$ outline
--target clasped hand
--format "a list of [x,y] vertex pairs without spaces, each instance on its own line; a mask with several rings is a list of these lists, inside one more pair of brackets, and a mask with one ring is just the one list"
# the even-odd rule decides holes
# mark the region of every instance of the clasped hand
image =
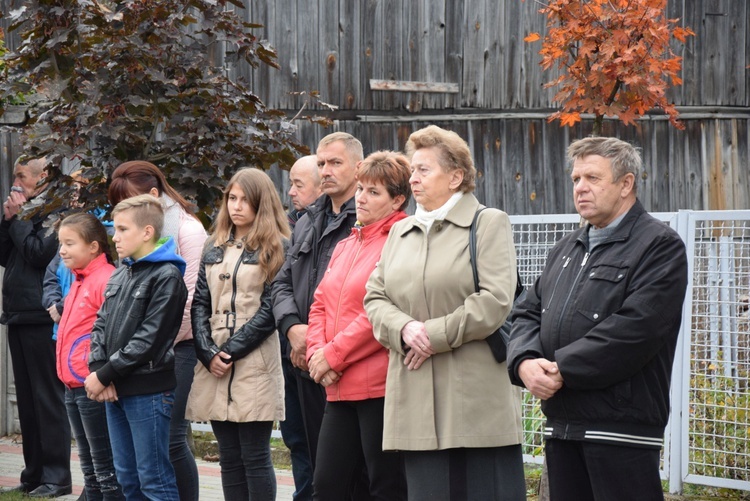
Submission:
[[408,348],[404,363],[411,370],[417,370],[428,358],[436,353],[431,345],[429,337],[424,323],[417,321],[410,321],[402,328],[401,332],[402,340]]
[[542,358],[524,360],[518,367],[518,374],[528,391],[541,400],[546,400],[552,397],[563,385],[564,381],[556,362]]
[[325,357],[323,348],[320,348],[311,356],[308,364],[310,375],[315,381],[325,387],[326,387],[336,382],[341,376],[341,374],[333,370]]
[[84,387],[88,398],[100,402],[114,402],[118,400],[117,392],[114,383],[110,383],[106,388],[100,381],[96,373],[92,371],[86,378],[84,382]]

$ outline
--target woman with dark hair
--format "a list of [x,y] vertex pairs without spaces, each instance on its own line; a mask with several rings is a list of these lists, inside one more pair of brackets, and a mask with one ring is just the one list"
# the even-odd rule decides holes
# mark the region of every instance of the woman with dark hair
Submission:
[[[385,397],[383,450],[400,450],[404,459],[409,501],[484,499],[513,501],[526,499],[521,445],[522,439],[520,392],[510,384],[506,363],[497,363],[485,339],[502,324],[511,310],[516,282],[515,252],[508,215],[498,209],[482,209],[473,194],[476,172],[468,144],[457,134],[432,125],[412,133],[405,147],[411,162],[411,190],[417,204],[416,215],[394,225],[382,252],[381,260],[368,281],[364,305],[378,341],[390,351]],[[479,291],[475,290],[469,247],[469,232],[476,214],[476,263]]]
[[187,263],[184,279],[188,294],[182,322],[174,347],[177,384],[170,425],[170,459],[175,471],[181,501],[197,501],[199,494],[199,477],[196,463],[188,444],[187,435],[189,424],[185,417],[185,410],[194,375],[194,369],[197,362],[192,333],[190,312],[203,246],[207,236],[202,224],[193,213],[191,204],[169,185],[162,171],[148,161],[129,161],[118,166],[113,173],[108,191],[109,200],[112,206],[135,195],[150,194],[161,201],[165,214],[162,235],[172,237],[177,247],[177,252]]
[[409,202],[409,161],[402,154],[382,150],[368,156],[356,169],[357,190],[355,194],[357,221],[350,236],[336,246],[325,274],[316,291],[310,312],[306,354],[311,377],[326,388],[327,402],[320,432],[313,483],[314,499],[328,501],[347,500],[354,481],[359,479],[358,472],[365,466],[368,474],[370,498],[374,500],[395,501],[406,499],[406,486],[399,453],[382,451],[383,411],[389,352],[375,339],[363,305],[366,283],[380,256],[391,227],[406,216],[403,210]]
[[226,500],[274,501],[276,497],[276,480],[271,458],[270,439],[274,421],[284,419],[284,385],[279,341],[272,311],[271,282],[284,261],[286,240],[290,235],[287,219],[276,189],[267,174],[256,168],[244,168],[235,173],[226,187],[220,210],[213,225],[211,237],[202,258],[192,311],[192,320],[199,363],[195,369],[195,380],[187,407],[188,416],[199,421],[209,420],[218,443],[223,493]]

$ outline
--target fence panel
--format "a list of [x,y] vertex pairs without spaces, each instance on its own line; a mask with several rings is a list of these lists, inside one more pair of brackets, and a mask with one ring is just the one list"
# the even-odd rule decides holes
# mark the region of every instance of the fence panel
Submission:
[[748,307],[750,296],[750,211],[685,211],[685,235],[690,263],[690,293],[686,299],[683,321],[684,340],[681,366],[680,439],[681,462],[679,478],[670,477],[670,491],[681,491],[681,482],[696,483],[719,487],[750,490],[750,390],[749,386],[750,360],[750,314]]

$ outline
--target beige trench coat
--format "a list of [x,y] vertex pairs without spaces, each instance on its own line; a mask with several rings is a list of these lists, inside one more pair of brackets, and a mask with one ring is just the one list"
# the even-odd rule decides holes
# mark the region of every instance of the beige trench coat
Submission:
[[[380,262],[368,281],[365,306],[376,337],[390,352],[386,385],[383,450],[433,450],[463,447],[496,447],[522,443],[520,389],[510,384],[506,363],[496,363],[484,339],[500,325],[511,311],[516,279],[515,253],[508,216],[495,208],[484,210],[479,217],[477,232],[477,255],[480,292],[475,292],[468,251],[469,228],[479,203],[473,195],[465,194],[443,221],[435,221],[428,234],[413,216],[394,225],[384,248]],[[404,364],[401,330],[410,320],[424,321],[433,348],[438,351],[417,370],[409,370]]]
[[[238,422],[284,420],[284,385],[278,336],[275,332],[257,348],[244,357],[234,362],[234,375],[229,371],[221,378],[216,378],[199,361],[195,368],[195,377],[189,397],[186,413],[187,418],[196,421],[212,420]],[[237,273],[236,281],[239,290],[235,298],[236,326],[239,327],[252,318],[259,307],[264,284],[259,266],[254,264],[236,266],[243,249],[227,244],[223,261],[217,264],[206,265],[206,277],[211,296],[212,312],[232,311],[231,305],[235,268]],[[220,347],[229,337],[226,314],[218,314],[211,317],[212,338]],[[219,275],[229,274],[233,279],[220,280]]]

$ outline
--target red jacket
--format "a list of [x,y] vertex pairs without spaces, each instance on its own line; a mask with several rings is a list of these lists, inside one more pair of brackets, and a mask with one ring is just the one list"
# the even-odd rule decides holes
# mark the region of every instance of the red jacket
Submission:
[[332,369],[343,374],[337,382],[327,387],[327,401],[355,401],[383,397],[385,393],[385,383],[388,364],[388,352],[373,336],[372,327],[366,315],[363,304],[366,283],[380,258],[383,247],[393,224],[407,216],[403,211],[397,211],[384,219],[366,226],[353,228],[350,236],[338,243],[334,251],[327,270],[315,293],[309,316],[306,356],[308,360],[318,349],[323,348],[325,357]]
[[81,270],[73,270],[75,279],[64,301],[63,313],[59,325],[56,352],[58,378],[69,388],[82,387],[85,379],[89,374],[88,363],[91,331],[99,309],[104,301],[104,291],[107,283],[115,268],[112,264],[108,263],[105,255],[101,254],[89,263],[87,267]]

